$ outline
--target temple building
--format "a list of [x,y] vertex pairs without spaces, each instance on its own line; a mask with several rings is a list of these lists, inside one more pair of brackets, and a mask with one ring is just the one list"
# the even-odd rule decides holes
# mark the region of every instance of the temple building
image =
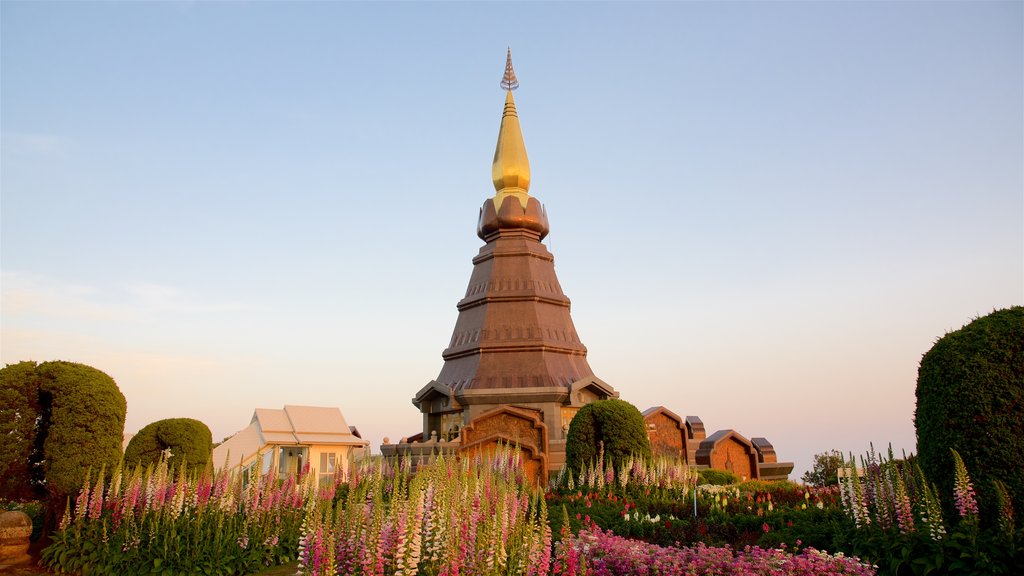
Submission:
[[[383,456],[412,455],[415,459],[429,458],[438,453],[477,454],[501,443],[516,444],[523,452],[524,467],[541,481],[564,466],[566,437],[571,419],[582,406],[593,401],[619,397],[618,391],[595,375],[587,362],[587,350],[576,331],[570,313],[570,300],[563,292],[555,273],[553,256],[542,242],[550,229],[545,207],[530,192],[530,167],[513,94],[518,85],[509,52],[501,85],[506,95],[492,167],[495,195],[485,200],[478,215],[477,234],[484,243],[473,260],[473,269],[465,295],[457,304],[459,315],[438,376],[420,389],[411,400],[422,414],[422,431],[393,444],[386,437],[381,448]],[[683,435],[670,442],[675,454],[693,464],[699,462],[704,439],[703,423],[696,438],[692,425],[682,424]],[[745,460],[748,479],[757,477],[757,455]],[[667,422],[656,418],[647,423],[652,434]]]
[[662,405],[645,410],[642,414],[647,425],[653,455],[678,459],[693,467],[726,470],[734,473],[742,479],[779,480],[787,479],[794,466],[793,462],[778,462],[774,447],[766,438],[756,437],[749,440],[733,430],[720,430],[707,437],[702,420],[696,416],[688,416],[684,419]]

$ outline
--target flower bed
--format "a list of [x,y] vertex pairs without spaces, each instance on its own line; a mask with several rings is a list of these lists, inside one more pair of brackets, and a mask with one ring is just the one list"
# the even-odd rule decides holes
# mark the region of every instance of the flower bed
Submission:
[[151,574],[183,574],[228,575],[253,573],[264,567],[291,561],[296,557],[300,525],[308,503],[332,499],[335,488],[333,484],[320,487],[311,475],[278,481],[270,474],[245,487],[240,474],[188,474],[183,467],[175,476],[164,462],[144,470],[137,468],[127,476],[117,469],[107,482],[102,470],[91,487],[88,476],[73,508],[69,505],[59,530],[52,535],[52,544],[42,552],[42,564],[57,572],[120,576]]
[[854,558],[847,558],[840,554],[833,556],[808,547],[795,555],[780,549],[764,549],[754,546],[738,550],[727,547],[711,547],[701,544],[691,547],[664,547],[621,537],[592,526],[564,539],[557,544],[552,575],[563,576],[649,576],[753,575],[757,574],[819,576],[846,574],[851,575],[875,575],[874,568]]
[[[800,540],[805,544],[823,549],[833,549],[837,524],[848,522],[841,508],[837,487],[818,489],[787,482],[750,481],[730,486],[705,485],[695,486],[697,475],[678,462],[658,461],[649,464],[636,460],[617,474],[607,468],[603,474],[596,474],[596,467],[576,474],[564,473],[545,495],[551,510],[565,506],[571,529],[580,530],[587,516],[599,526],[616,534],[665,546],[697,543],[738,548],[753,544],[771,548],[785,542]],[[552,528],[556,534],[561,532],[561,514],[552,514]]]
[[321,505],[310,509],[304,524],[300,556],[300,574],[312,576],[356,575],[465,575],[482,576],[504,574],[547,575],[552,541],[543,498],[525,482],[518,460],[518,451],[503,449],[490,462],[438,458],[434,463],[411,474],[408,463],[395,467],[383,462],[362,465],[353,475],[346,495],[333,507]]
[[870,559],[879,565],[881,574],[920,574],[939,573],[947,575],[1018,575],[1024,565],[1024,529],[1016,525],[1009,496],[1001,485],[994,486],[999,497],[999,516],[986,525],[980,521],[976,494],[963,462],[954,450],[951,454],[955,472],[953,500],[956,505],[952,515],[944,511],[934,485],[927,479],[914,458],[895,459],[890,449],[887,457],[871,451],[857,463],[852,459],[845,465],[842,486],[843,503],[848,519],[842,539],[847,550]]

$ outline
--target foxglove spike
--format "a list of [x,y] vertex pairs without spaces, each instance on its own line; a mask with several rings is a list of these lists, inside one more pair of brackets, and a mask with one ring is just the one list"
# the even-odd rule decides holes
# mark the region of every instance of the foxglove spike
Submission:
[[503,89],[511,91],[516,89],[519,85],[512,64],[510,46],[508,49],[506,66],[503,78],[500,84]]

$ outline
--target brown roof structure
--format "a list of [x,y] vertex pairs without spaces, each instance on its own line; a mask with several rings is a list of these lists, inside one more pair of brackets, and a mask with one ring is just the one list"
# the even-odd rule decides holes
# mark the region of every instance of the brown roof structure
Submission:
[[570,299],[563,293],[554,269],[554,258],[542,241],[550,229],[545,209],[538,199],[529,195],[530,171],[512,91],[517,85],[509,54],[502,83],[507,92],[492,169],[496,195],[483,202],[476,231],[485,244],[473,260],[474,268],[464,297],[458,304],[459,315],[449,345],[442,355],[444,363],[437,378],[421,390],[413,402],[419,407],[437,392],[450,392],[459,403],[474,403],[473,396],[490,396],[490,392],[504,391],[513,395],[526,390],[564,396],[574,385],[585,381],[615,396],[610,387],[595,377],[586,359],[587,350],[579,338],[570,315]]

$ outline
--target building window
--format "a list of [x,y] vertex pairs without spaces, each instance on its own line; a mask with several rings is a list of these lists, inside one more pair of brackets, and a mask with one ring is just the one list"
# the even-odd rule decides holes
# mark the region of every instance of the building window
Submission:
[[320,470],[321,478],[328,478],[334,475],[336,464],[336,453],[321,453],[320,458]]
[[441,415],[441,432],[440,437],[447,441],[451,441],[458,438],[463,424],[463,416],[462,411],[448,412]]
[[291,475],[297,475],[306,472],[306,468],[309,464],[307,454],[308,448],[299,446],[293,446],[289,447],[280,447],[278,460],[279,464],[279,477],[283,479]]
[[572,420],[575,416],[579,409],[578,407],[561,407],[561,413],[563,436],[567,436],[568,429]]

